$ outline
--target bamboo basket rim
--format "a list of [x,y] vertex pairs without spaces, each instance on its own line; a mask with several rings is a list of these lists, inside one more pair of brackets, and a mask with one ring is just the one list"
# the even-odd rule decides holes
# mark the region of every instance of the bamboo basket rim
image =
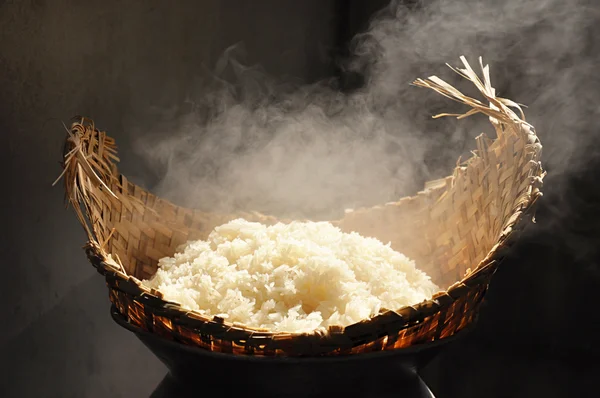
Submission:
[[[364,353],[358,359],[356,355],[344,356],[336,356],[314,357],[310,356],[306,357],[289,357],[285,356],[273,357],[269,357],[270,361],[280,361],[281,363],[290,364],[298,363],[307,364],[318,362],[329,362],[333,364],[341,361],[354,360],[374,359],[385,357],[391,357],[399,355],[398,350],[391,351],[379,351]],[[453,335],[444,339],[435,341],[427,345],[415,345],[408,347],[402,349],[401,355],[416,355],[423,351],[443,346],[452,341],[458,340],[468,333],[474,326],[470,325]],[[264,357],[258,356],[235,355],[224,353],[204,350],[199,347],[184,345],[181,348],[179,343],[166,340],[165,343],[178,344],[178,349],[182,349],[192,353],[202,352],[203,355],[240,361],[258,362],[264,359]],[[111,317],[120,325],[130,331],[137,334],[139,333],[159,338],[154,334],[129,323],[123,315],[119,313],[118,309],[113,305],[111,308]]]
[[[494,273],[503,253],[502,249],[516,238],[517,225],[530,217],[535,223],[535,205],[542,194],[541,189],[545,172],[539,163],[530,177],[530,183],[517,201],[510,220],[487,255],[472,270],[468,269],[464,277],[446,289],[435,294],[430,299],[394,310],[384,309],[375,316],[345,327],[331,325],[328,329],[319,328],[307,333],[273,331],[230,322],[218,317],[209,317],[183,307],[176,303],[164,300],[161,292],[144,286],[138,278],[127,274],[121,260],[110,255],[104,249],[112,234],[102,241],[96,235],[90,217],[82,208],[86,201],[93,200],[88,196],[89,187],[97,187],[119,201],[120,193],[111,190],[105,181],[119,181],[123,177],[117,173],[115,163],[119,161],[113,141],[107,141],[104,150],[108,154],[106,158],[95,157],[87,153],[85,132],[93,132],[107,136],[96,129],[93,121],[84,117],[78,117],[69,130],[65,125],[68,135],[65,145],[63,171],[54,184],[69,172],[74,178],[64,178],[67,205],[71,204],[88,238],[85,249],[89,259],[99,272],[117,283],[120,289],[136,296],[147,305],[172,317],[199,324],[223,328],[230,332],[239,332],[252,338],[271,337],[286,339],[301,337],[327,338],[341,341],[346,334],[358,334],[368,329],[400,330],[408,325],[414,325],[465,295],[472,287],[488,283],[490,275]],[[453,71],[474,84],[488,104],[466,95],[436,76],[415,80],[412,84],[418,87],[429,88],[452,100],[470,106],[470,110],[462,114],[439,114],[432,117],[454,117],[461,119],[480,113],[488,116],[490,123],[495,126],[510,126],[522,136],[531,151],[540,156],[542,147],[533,126],[527,122],[521,105],[508,99],[497,97],[490,81],[489,66],[484,64],[480,56],[479,63],[483,73],[483,80],[474,72],[465,57],[460,56],[464,68],[455,68],[447,64]],[[466,168],[472,160],[478,157],[474,152],[472,157],[465,162],[459,160],[452,176],[456,176],[459,171]],[[440,188],[446,182],[447,178],[425,183],[425,190]],[[267,217],[254,211],[254,215]]]

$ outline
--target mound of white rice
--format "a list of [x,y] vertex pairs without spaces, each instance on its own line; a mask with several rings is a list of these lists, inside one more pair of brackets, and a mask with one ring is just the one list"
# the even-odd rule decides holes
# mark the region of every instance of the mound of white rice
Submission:
[[162,292],[165,299],[210,316],[217,315],[230,321],[277,331],[303,332],[330,325],[349,325],[377,314],[381,308],[397,309],[405,305],[415,304],[431,297],[438,289],[426,274],[416,268],[414,262],[376,239],[363,237],[356,233],[345,233],[328,222],[295,222],[270,226],[238,219],[215,228],[206,241],[194,241],[180,247],[174,257],[161,259],[155,276],[143,283]]

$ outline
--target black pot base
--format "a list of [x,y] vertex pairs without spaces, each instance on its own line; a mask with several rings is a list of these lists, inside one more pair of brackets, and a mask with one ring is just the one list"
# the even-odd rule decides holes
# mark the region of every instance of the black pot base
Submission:
[[253,357],[212,352],[161,338],[132,325],[113,307],[110,314],[118,324],[134,333],[169,369],[169,373],[152,394],[151,398],[179,397],[183,398],[205,396],[209,393],[217,393],[221,396],[232,397],[238,394],[245,397],[330,397],[334,396],[355,397],[400,397],[409,398],[434,397],[418,374],[418,370],[424,366],[449,342],[459,336],[398,350],[346,356],[317,358]]

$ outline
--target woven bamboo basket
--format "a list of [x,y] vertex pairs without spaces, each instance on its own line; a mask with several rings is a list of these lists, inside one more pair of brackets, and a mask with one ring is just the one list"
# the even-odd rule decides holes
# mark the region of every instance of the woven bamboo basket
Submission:
[[213,228],[238,217],[269,224],[279,221],[274,217],[254,212],[231,214],[209,213],[177,206],[139,187],[118,172],[115,141],[88,119],[80,118],[72,125],[65,143],[63,174],[67,198],[85,230],[88,240],[85,250],[91,263],[106,279],[110,299],[116,309],[129,324],[159,337],[214,352],[258,356],[334,356],[400,349],[451,337],[472,323],[492,277],[504,255],[524,226],[533,220],[535,206],[545,173],[540,162],[541,144],[518,104],[496,96],[489,79],[489,70],[480,60],[483,76],[481,80],[462,56],[464,68],[453,69],[474,84],[485,98],[485,102],[469,97],[435,76],[414,81],[415,85],[432,89],[451,99],[468,105],[471,109],[463,115],[439,114],[461,118],[478,113],[488,116],[496,134],[494,140],[483,134],[476,138],[477,148],[469,160],[458,164],[451,176],[426,183],[423,191],[395,202],[346,212],[344,218],[331,221],[345,232],[353,231],[380,239],[410,257],[444,289],[426,301],[401,308],[384,310],[370,319],[345,327],[331,327],[302,334],[275,332],[230,323],[218,317],[208,317],[164,300],[161,292],[144,287],[140,281],[154,275],[159,258],[173,255],[177,247],[188,240],[205,239]]

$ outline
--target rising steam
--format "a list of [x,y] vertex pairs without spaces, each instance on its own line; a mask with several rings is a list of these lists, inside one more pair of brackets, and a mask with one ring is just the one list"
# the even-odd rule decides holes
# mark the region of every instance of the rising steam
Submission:
[[[440,0],[424,2],[410,8],[394,2],[376,16],[368,30],[352,40],[353,57],[341,63],[344,70],[365,74],[365,85],[351,93],[342,93],[329,81],[306,85],[278,82],[257,68],[244,66],[237,60],[235,47],[228,50],[218,64],[212,82],[193,96],[193,111],[173,122],[172,127],[137,142],[138,150],[161,175],[160,183],[153,191],[180,204],[206,210],[254,210],[295,217],[336,217],[343,208],[378,204],[414,193],[421,188],[424,181],[449,174],[458,156],[474,148],[472,138],[483,131],[492,132],[484,117],[458,122],[449,119],[432,121],[430,117],[437,112],[464,110],[459,106],[408,84],[416,78],[436,74],[460,85],[459,78],[447,74],[444,63],[456,64],[461,54],[472,60],[481,55],[491,68],[492,80],[498,94],[529,106],[526,116],[537,129],[545,148],[544,161],[550,171],[564,171],[573,158],[590,116],[598,114],[598,94],[587,87],[599,57],[591,47],[596,11],[584,1],[539,0],[535,1],[505,0]],[[234,79],[225,79],[226,73],[233,73]]]

